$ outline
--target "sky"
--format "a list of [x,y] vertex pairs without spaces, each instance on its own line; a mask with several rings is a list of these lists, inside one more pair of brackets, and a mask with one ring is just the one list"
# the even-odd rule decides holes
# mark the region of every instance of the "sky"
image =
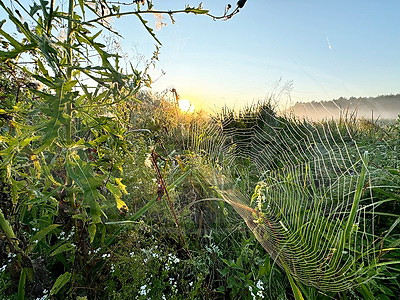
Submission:
[[[154,92],[175,88],[181,97],[192,101],[196,108],[214,111],[225,105],[238,108],[273,95],[283,109],[299,101],[303,102],[329,100],[344,97],[374,96],[400,93],[400,19],[398,15],[400,8],[400,0],[377,1],[373,0],[332,1],[314,0],[248,0],[244,8],[229,21],[215,21],[208,17],[183,14],[175,16],[176,23],[172,25],[168,17],[163,18],[168,25],[155,32],[162,45],[156,68],[150,72],[153,78],[158,78],[162,70],[166,73],[153,83]],[[156,43],[133,15],[113,20],[113,26],[125,37],[121,42],[123,51],[137,61],[138,53],[149,59]],[[155,9],[183,9],[186,3],[196,7],[200,1],[154,0]],[[236,4],[227,0],[204,0],[203,7],[215,15],[221,15],[227,3]],[[148,15],[149,25],[155,26],[155,16]]]

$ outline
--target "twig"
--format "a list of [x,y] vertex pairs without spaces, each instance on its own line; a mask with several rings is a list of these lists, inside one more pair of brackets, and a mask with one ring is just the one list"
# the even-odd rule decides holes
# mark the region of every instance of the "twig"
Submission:
[[227,6],[223,15],[219,16],[212,15],[208,11],[200,13],[194,7],[193,9],[189,8],[184,9],[180,10],[140,10],[124,12],[111,13],[109,14],[100,16],[90,20],[86,23],[92,23],[97,22],[101,20],[113,17],[119,17],[127,15],[131,15],[152,14],[167,14],[170,16],[183,13],[189,14],[190,13],[198,15],[202,14],[210,17],[215,20],[227,20],[231,18],[239,12],[239,6],[234,9],[231,13],[228,13],[230,6]]

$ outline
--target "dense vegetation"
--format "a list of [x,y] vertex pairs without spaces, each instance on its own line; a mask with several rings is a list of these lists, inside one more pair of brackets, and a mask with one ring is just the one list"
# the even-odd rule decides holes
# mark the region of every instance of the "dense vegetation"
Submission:
[[[143,87],[152,84],[145,70],[127,73],[119,67],[119,56],[107,50],[93,25],[108,26],[103,23],[92,24],[85,22],[85,13],[98,13],[83,2],[70,1],[68,14],[45,2],[31,7],[28,13],[36,22],[31,26],[21,20],[17,12],[0,3],[19,33],[13,36],[0,28],[2,48],[0,52],[0,188],[0,299],[210,299],[214,298],[255,299],[293,299],[294,293],[284,271],[277,266],[234,210],[219,198],[218,192],[199,174],[194,155],[186,149],[195,129],[204,127],[211,120],[200,113],[186,114],[177,109],[175,99],[143,92]],[[399,177],[400,121],[382,125],[364,121],[347,120],[353,137],[362,148],[375,154],[374,164]],[[379,275],[360,287],[341,294],[328,294],[297,283],[304,295],[310,299],[349,298],[391,299],[400,293],[398,266],[389,264],[382,267]],[[382,205],[380,222],[382,247],[392,249],[384,253],[383,261],[392,262],[399,260],[399,180],[392,182],[392,193],[382,192],[380,200],[394,200]],[[187,7],[183,12],[206,15],[206,9]],[[230,126],[244,127],[245,113]],[[233,112],[226,110],[219,117],[222,121],[233,117]],[[256,187],[250,176],[243,185]],[[32,63],[30,68],[21,63],[28,57]],[[139,12],[142,6],[138,3],[136,14],[146,25]],[[58,37],[61,30],[66,30],[65,40]],[[118,7],[111,7],[116,15],[119,11]],[[266,108],[274,113],[272,106],[265,104]],[[390,150],[391,161],[386,158]]]

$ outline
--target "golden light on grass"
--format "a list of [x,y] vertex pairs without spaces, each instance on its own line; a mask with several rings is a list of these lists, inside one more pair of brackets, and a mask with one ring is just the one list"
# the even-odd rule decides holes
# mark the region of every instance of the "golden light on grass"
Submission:
[[179,109],[184,112],[189,113],[193,112],[194,110],[194,106],[189,100],[185,99],[180,99],[178,102]]

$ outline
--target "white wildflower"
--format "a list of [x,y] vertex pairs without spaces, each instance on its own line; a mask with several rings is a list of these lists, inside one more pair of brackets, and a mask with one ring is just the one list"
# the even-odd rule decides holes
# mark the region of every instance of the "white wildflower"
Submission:
[[144,296],[147,295],[147,289],[146,291],[147,285],[146,284],[140,287],[140,290],[139,294]]
[[256,299],[256,297],[252,290],[253,290],[252,286],[249,286],[248,288],[253,299],[254,300]]
[[256,287],[260,290],[264,290],[263,282],[260,280],[259,279],[256,285]]

